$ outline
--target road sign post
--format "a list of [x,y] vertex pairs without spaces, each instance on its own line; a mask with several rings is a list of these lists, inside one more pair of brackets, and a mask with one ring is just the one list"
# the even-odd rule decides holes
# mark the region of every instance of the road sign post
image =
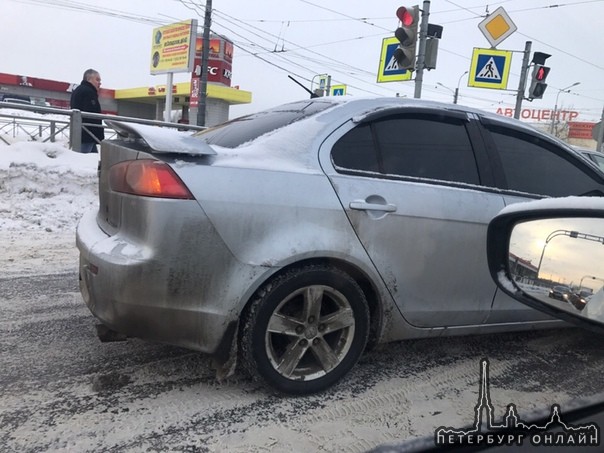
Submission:
[[421,18],[419,40],[417,61],[415,83],[414,98],[421,98],[421,94],[423,81],[423,74],[425,66],[425,59],[426,45],[430,7],[430,1],[424,0]]
[[[600,122],[598,123],[597,124],[597,134],[594,138],[596,139],[597,143],[597,145],[596,150],[600,152],[604,151],[602,148],[603,143],[604,139],[604,128],[602,125],[604,121],[604,109],[603,109]],[[594,127],[595,131],[596,127]]]
[[524,98],[524,92],[525,94],[527,76],[529,65],[529,61],[532,44],[531,40],[525,43],[525,47],[523,60],[520,79],[517,94],[514,115],[514,119],[520,119],[520,117],[522,106],[522,102]]

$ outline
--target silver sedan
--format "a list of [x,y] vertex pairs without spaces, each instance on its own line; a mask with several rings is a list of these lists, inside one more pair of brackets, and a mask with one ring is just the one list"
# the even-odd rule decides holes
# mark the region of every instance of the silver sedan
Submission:
[[236,362],[253,377],[284,393],[301,394],[320,391],[337,382],[351,369],[368,346],[403,339],[551,327],[564,325],[507,297],[491,280],[486,259],[487,223],[507,204],[549,196],[604,195],[604,176],[564,144],[517,121],[461,106],[398,98],[321,98],[293,103],[230,121],[192,136],[153,127],[112,123],[122,137],[102,143],[99,185],[100,209],[85,215],[78,226],[81,291],[88,307],[109,332],[178,345],[216,356],[224,374],[233,373]]

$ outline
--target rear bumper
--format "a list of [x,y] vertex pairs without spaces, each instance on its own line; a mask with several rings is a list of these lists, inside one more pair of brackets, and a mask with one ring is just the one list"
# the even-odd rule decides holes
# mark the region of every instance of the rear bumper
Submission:
[[[100,288],[121,285],[121,279],[107,278],[108,272],[101,270],[99,274],[94,274],[90,269],[90,264],[80,256],[80,289],[86,303],[91,312],[102,323],[113,330],[134,337],[180,346],[212,354],[216,352],[228,327],[229,320],[225,315],[206,312],[202,310],[189,310],[170,307],[164,307],[132,301],[123,298],[118,295],[104,293]],[[126,278],[137,270],[121,267],[120,273]]]
[[[223,344],[229,342],[241,309],[252,291],[253,280],[267,270],[241,265],[226,248],[195,202],[180,202],[169,223],[153,222],[146,224],[145,244],[141,244],[125,233],[107,235],[98,225],[95,211],[85,214],[78,225],[76,241],[80,252],[80,289],[86,304],[94,316],[111,329],[129,336],[177,345],[211,354],[219,353]],[[165,231],[167,227],[176,229],[174,234]]]

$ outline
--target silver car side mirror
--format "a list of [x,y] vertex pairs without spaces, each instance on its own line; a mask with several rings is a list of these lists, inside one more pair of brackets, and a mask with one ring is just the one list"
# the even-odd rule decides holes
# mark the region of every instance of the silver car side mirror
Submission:
[[572,197],[564,199],[549,199],[515,205],[505,209],[491,221],[488,231],[487,249],[490,272],[500,289],[521,302],[543,312],[584,327],[604,333],[604,199],[591,197]]

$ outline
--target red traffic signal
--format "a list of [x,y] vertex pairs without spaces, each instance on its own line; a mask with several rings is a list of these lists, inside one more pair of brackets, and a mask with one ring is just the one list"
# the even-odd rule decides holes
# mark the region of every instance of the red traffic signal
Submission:
[[528,98],[532,100],[533,99],[541,99],[548,85],[545,81],[550,71],[550,67],[547,67],[542,65],[534,64],[531,80],[531,84],[529,88]]
[[536,72],[535,76],[535,80],[539,81],[540,82],[545,81],[550,70],[550,68],[548,67],[543,66],[539,66]]
[[419,7],[417,5],[410,7],[406,7],[402,6],[397,9],[396,14],[402,25],[395,31],[395,36],[401,45],[394,51],[393,57],[400,69],[411,70],[415,70],[416,51],[418,36],[419,14]]
[[404,27],[410,27],[417,23],[418,17],[417,11],[418,7],[416,6],[410,8],[402,6],[397,9],[396,14],[398,18],[401,22]]

